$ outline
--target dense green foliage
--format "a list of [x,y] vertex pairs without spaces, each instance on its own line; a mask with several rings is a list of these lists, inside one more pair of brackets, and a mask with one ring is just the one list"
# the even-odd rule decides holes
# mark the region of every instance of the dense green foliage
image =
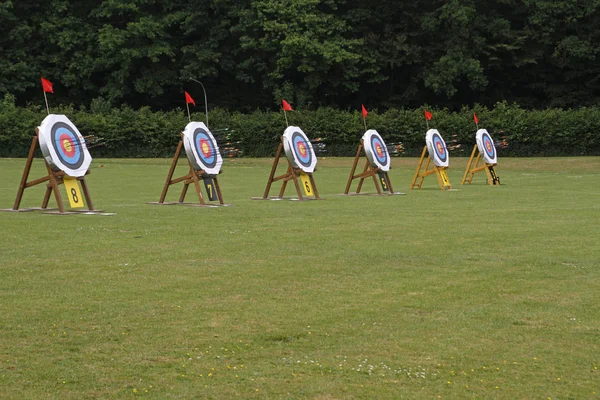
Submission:
[[323,106],[355,109],[364,103],[373,108],[417,107],[426,103],[457,110],[463,105],[481,104],[490,107],[500,101],[517,102],[526,108],[575,107],[597,104],[600,94],[600,0],[456,0],[436,1],[410,0],[109,0],[100,2],[93,0],[7,0],[0,3],[0,21],[4,34],[0,36],[0,91],[16,95],[19,106],[31,101],[41,105],[40,75],[56,83],[52,102],[90,105],[93,99],[102,98],[110,104],[168,110],[181,105],[185,88],[201,99],[201,88],[187,80],[191,77],[202,80],[209,91],[210,105],[236,110],[274,109],[283,96],[296,105],[313,109]]
[[[430,124],[441,132],[453,154],[468,156],[474,142],[475,127],[472,117],[474,110],[480,119],[480,127],[487,129],[497,141],[506,143],[497,146],[499,156],[588,155],[600,155],[600,108],[592,107],[573,110],[551,109],[532,111],[502,102],[489,109],[485,107],[463,108],[456,112],[432,109],[434,116]],[[153,112],[147,106],[135,111],[126,105],[118,109],[96,99],[88,110],[63,107],[53,109],[53,113],[67,115],[85,137],[90,134],[104,139],[104,145],[93,149],[92,156],[115,157],[167,157],[172,155],[180,133],[188,122],[182,109],[166,112]],[[282,112],[256,111],[251,113],[231,112],[221,109],[213,109],[209,117],[210,127],[225,155],[272,156],[286,125]],[[325,144],[325,151],[317,154],[334,156],[353,155],[364,128],[360,112],[322,107],[313,111],[299,110],[287,113],[290,124],[300,126],[311,139]],[[422,109],[389,109],[384,112],[370,111],[367,124],[382,135],[389,147],[402,143],[405,155],[418,155],[424,145],[425,123]],[[39,106],[17,107],[12,96],[7,96],[0,103],[0,126],[4,127],[0,135],[0,156],[26,156],[35,129],[45,117],[46,111]],[[204,121],[204,113],[194,113],[193,120]]]

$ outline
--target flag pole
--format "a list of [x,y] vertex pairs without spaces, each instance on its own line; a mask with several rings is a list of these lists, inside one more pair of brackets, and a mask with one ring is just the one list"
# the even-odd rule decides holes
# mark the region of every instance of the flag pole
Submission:
[[367,130],[366,121],[366,117],[363,117],[364,126],[365,130],[366,133]]
[[46,92],[47,91],[43,91],[44,96],[45,100],[46,110],[47,108],[47,112],[48,116],[50,114],[49,109],[47,97]]
[[189,104],[186,100],[186,105],[188,116],[188,121],[191,122],[191,117],[189,108]]
[[200,84],[203,90],[205,103],[205,109],[206,123],[207,127],[209,126],[208,117],[208,113],[207,96],[206,91],[204,86],[200,81],[193,78],[188,78],[191,80],[195,82]]
[[429,130],[429,126],[427,118],[426,117],[426,122],[427,130]]
[[286,110],[284,108],[284,115],[286,122],[286,126],[289,127],[289,123],[288,122]]

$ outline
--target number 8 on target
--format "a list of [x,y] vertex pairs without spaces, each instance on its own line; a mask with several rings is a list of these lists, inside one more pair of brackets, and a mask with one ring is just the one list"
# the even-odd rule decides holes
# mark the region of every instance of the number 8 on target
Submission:
[[78,180],[70,177],[64,176],[63,179],[63,183],[64,183],[71,208],[80,208],[84,207],[80,188]]

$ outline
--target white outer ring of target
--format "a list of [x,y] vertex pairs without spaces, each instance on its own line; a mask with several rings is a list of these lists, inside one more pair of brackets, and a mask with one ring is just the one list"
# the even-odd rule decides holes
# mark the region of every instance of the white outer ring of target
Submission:
[[[284,131],[283,138],[284,150],[287,157],[293,167],[301,170],[306,173],[310,173],[314,172],[317,162],[317,158],[313,148],[312,144],[306,135],[299,127],[294,126],[290,126]],[[308,146],[307,150],[311,156],[311,160],[310,165],[306,166],[301,163],[297,158],[296,154],[293,148],[292,138],[295,133],[299,133],[303,137],[306,142]]]
[[[62,171],[67,175],[75,178],[84,176],[89,169],[92,159],[85,143],[85,140],[74,124],[64,115],[49,114],[42,122],[38,128],[39,132],[39,140],[42,153],[46,161],[55,171]],[[83,159],[81,165],[75,169],[68,166],[63,163],[51,143],[52,141],[51,137],[52,129],[56,123],[62,123],[68,126],[70,130],[74,133],[78,141],[75,145],[79,146],[79,150]]]
[[[484,129],[479,129],[476,133],[476,141],[478,149],[483,159],[486,164],[497,164],[497,149],[496,149],[492,138],[490,134]],[[491,141],[492,146],[494,146],[494,157],[490,157],[487,152],[484,145],[483,140],[483,134],[487,134],[487,135]]]
[[[202,122],[189,122],[186,126],[183,132],[184,140],[184,145],[186,154],[194,169],[194,170],[198,171],[202,170],[206,172],[207,175],[217,175],[220,171],[223,161],[217,142],[207,126]],[[203,161],[201,156],[198,153],[194,144],[194,134],[197,129],[202,129],[207,135],[212,142],[214,148],[216,160],[215,165],[211,167],[206,165]]]
[[[449,152],[445,142],[440,133],[435,129],[429,129],[426,134],[426,142],[429,154],[435,165],[439,167],[449,167]],[[435,149],[434,142],[434,135],[437,134],[441,140],[441,142],[444,148],[446,156],[445,160],[440,159]]]
[[[391,163],[390,156],[387,147],[385,143],[377,131],[372,129],[366,131],[362,138],[363,141],[363,145],[367,159],[368,159],[372,166],[376,167],[383,171],[389,171]],[[372,136],[376,136],[380,141],[383,147],[387,162],[384,164],[379,161],[376,155],[376,149],[372,148],[371,143]]]

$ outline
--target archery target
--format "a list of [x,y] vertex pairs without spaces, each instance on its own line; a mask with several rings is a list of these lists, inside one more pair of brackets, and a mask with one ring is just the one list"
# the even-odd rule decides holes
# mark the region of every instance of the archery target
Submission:
[[196,171],[203,170],[209,175],[214,175],[218,174],[222,165],[223,161],[214,137],[204,123],[200,122],[190,122],[186,127],[183,133],[184,137],[184,144],[187,156]]
[[85,175],[91,163],[92,158],[86,146],[85,140],[73,123],[64,115],[49,114],[42,122],[38,128],[40,145],[44,157],[54,170],[63,172],[70,177],[81,177]]
[[386,146],[383,140],[376,130],[367,130],[362,138],[366,156],[372,165],[384,171],[390,171],[390,157]]
[[479,151],[482,156],[485,163],[490,164],[497,164],[497,154],[494,143],[489,133],[484,129],[479,129],[476,133],[476,140]]
[[287,157],[294,168],[298,168],[304,172],[308,173],[312,173],[314,170],[317,162],[317,158],[311,143],[302,130],[299,127],[291,126],[284,131],[284,149]]
[[429,154],[435,165],[439,167],[449,167],[449,155],[447,147],[444,140],[436,129],[429,129],[426,134],[426,142]]

